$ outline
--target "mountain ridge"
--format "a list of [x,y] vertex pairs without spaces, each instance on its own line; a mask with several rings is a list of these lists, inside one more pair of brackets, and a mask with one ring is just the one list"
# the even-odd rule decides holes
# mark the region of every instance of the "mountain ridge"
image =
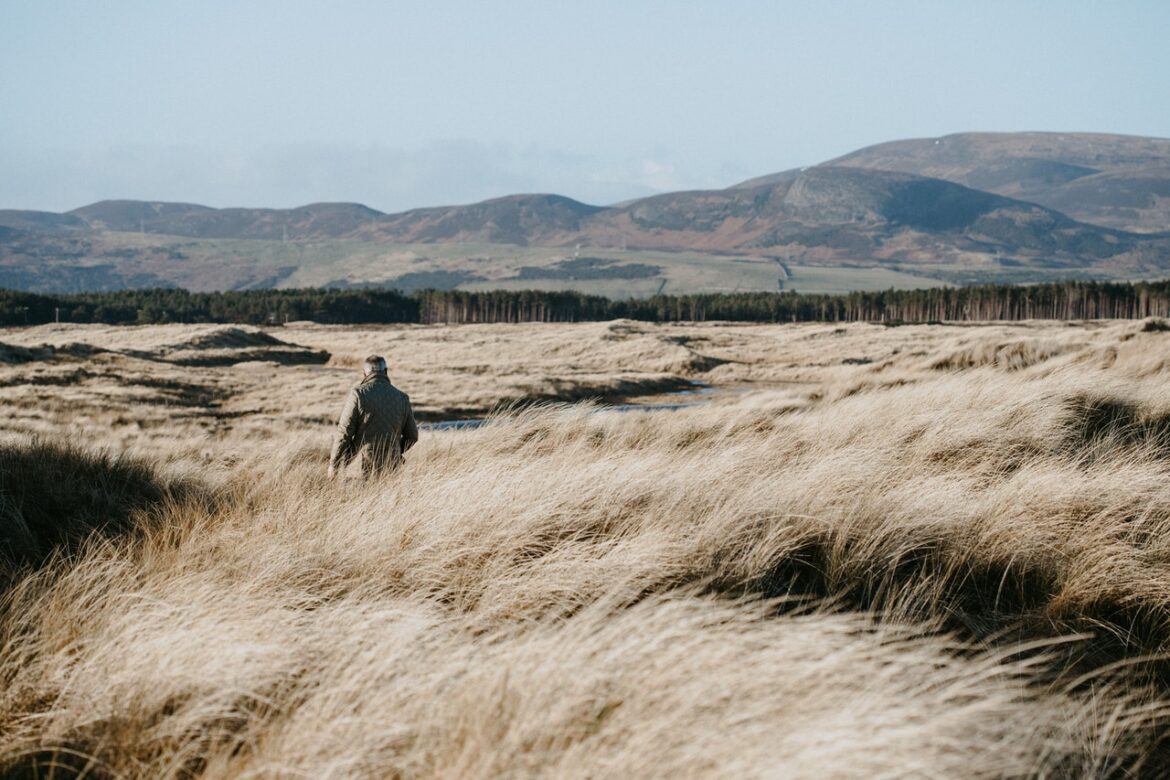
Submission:
[[[830,160],[822,164],[907,172],[942,179],[1064,210],[1075,219],[1133,231],[1164,231],[1170,228],[1170,138],[1093,133],[1030,132],[1022,133],[958,133],[935,138],[907,139],[871,145]],[[1119,209],[1080,207],[1087,193],[1078,198],[1074,193],[1085,188],[1084,178],[1105,174],[1114,186],[1124,191],[1131,204]]]
[[[138,278],[176,279],[183,249],[146,246],[156,237],[267,242],[275,245],[355,241],[374,246],[423,245],[517,247],[582,248],[707,253],[716,264],[720,255],[743,253],[814,265],[912,267],[932,275],[1012,273],[1022,267],[1034,274],[1076,270],[1106,276],[1166,273],[1170,262],[1170,139],[1100,134],[1038,133],[963,133],[932,139],[909,139],[868,146],[821,164],[764,175],[721,189],[663,193],[610,206],[595,206],[550,193],[515,194],[464,205],[431,207],[387,214],[358,203],[314,203],[290,209],[214,208],[191,203],[115,200],[101,201],[64,213],[0,210],[0,280],[36,278],[36,266],[108,265],[112,285],[123,270],[132,269]],[[290,283],[297,273],[291,265],[260,271],[231,270],[230,249],[213,264],[225,274],[225,285]],[[404,270],[414,279],[490,281],[477,270],[430,267]],[[364,278],[347,271],[345,284],[361,284]]]

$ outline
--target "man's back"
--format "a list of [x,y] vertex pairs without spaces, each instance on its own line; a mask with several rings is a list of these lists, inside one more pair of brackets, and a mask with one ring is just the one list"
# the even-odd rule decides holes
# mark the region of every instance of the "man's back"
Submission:
[[398,466],[402,461],[402,453],[417,441],[417,428],[408,396],[392,384],[384,371],[367,375],[358,386],[350,391],[341,414],[330,460],[331,467],[342,467],[358,454],[362,456],[362,470],[367,474]]

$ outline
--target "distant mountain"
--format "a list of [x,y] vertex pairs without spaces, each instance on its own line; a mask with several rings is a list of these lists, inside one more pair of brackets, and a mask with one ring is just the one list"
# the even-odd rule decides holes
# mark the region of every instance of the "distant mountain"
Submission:
[[145,232],[148,228],[153,232],[166,232],[162,229],[173,231],[179,228],[186,219],[216,213],[216,209],[196,204],[123,200],[105,200],[74,210],[68,215],[81,219],[92,229],[125,232]]
[[79,217],[72,214],[61,214],[50,212],[23,210],[0,210],[0,227],[24,231],[37,231],[42,232],[75,229],[84,229],[90,227],[89,223]]
[[[483,285],[504,277],[482,267],[481,248],[488,245],[496,258],[521,257],[531,248],[588,248],[704,253],[717,270],[729,252],[805,265],[883,266],[946,279],[1042,279],[1074,272],[1101,278],[1170,274],[1170,140],[1093,134],[1020,133],[1012,134],[969,133],[933,139],[899,141],[868,147],[820,165],[759,177],[725,189],[667,193],[606,208],[551,194],[515,195],[472,204],[386,214],[354,203],[318,203],[292,209],[212,208],[196,204],[106,200],[64,214],[0,210],[0,285],[40,289],[91,289],[146,284],[177,284],[202,289],[298,284],[322,275],[300,273],[316,264],[337,262],[338,284],[351,285],[380,280]],[[378,251],[376,247],[407,244],[448,247],[433,254],[451,260],[467,245],[464,263],[428,261],[410,253]],[[515,280],[543,278],[527,260],[515,265]],[[548,280],[573,276],[561,266]],[[345,259],[356,252],[368,259],[356,264]],[[246,248],[219,239],[249,239]]]
[[592,217],[607,211],[604,207],[591,206],[562,196],[537,194],[508,196],[465,206],[420,209],[386,217],[377,223],[370,225],[363,235],[403,242],[483,242],[518,245],[522,246],[550,242],[554,245],[566,241],[566,236],[578,234]]
[[68,213],[83,220],[93,229],[123,232],[144,232],[201,238],[237,238],[279,240],[319,239],[343,237],[386,215],[360,204],[342,203],[318,203],[291,209],[236,208],[216,209],[194,204],[113,200],[96,203]]
[[986,251],[1086,265],[1131,250],[1141,239],[1124,233],[1077,222],[1051,209],[936,179],[893,172],[820,165],[748,186],[720,190],[671,193],[638,200],[621,207],[599,208],[552,196],[514,196],[468,206],[422,210],[386,217],[371,228],[380,239],[401,242],[488,242],[521,245],[567,246],[578,243],[612,248],[620,238],[626,246],[645,249],[779,252],[789,257],[815,256],[818,260],[934,260],[960,252]]
[[1076,219],[1132,231],[1170,231],[1170,139],[1101,134],[1032,132],[1028,133],[964,133],[935,138],[895,141],[868,147],[829,161],[827,165],[898,171],[953,181],[974,188],[1029,201],[1061,210]]
[[1170,165],[1160,168],[1151,166],[1145,169],[1109,171],[1077,178],[1034,194],[1029,194],[1028,198],[1074,216],[1083,221],[1140,232],[1160,232],[1170,230]]
[[942,259],[966,252],[996,252],[1006,256],[1064,259],[1073,264],[1091,264],[1132,250],[1142,239],[1122,232],[1077,222],[1054,210],[937,179],[900,173],[820,165],[755,186],[731,188],[699,197],[693,194],[652,198],[631,206],[631,219],[644,227],[714,232],[733,248],[785,249],[789,256],[803,256],[815,250],[820,258],[899,260],[905,262]]

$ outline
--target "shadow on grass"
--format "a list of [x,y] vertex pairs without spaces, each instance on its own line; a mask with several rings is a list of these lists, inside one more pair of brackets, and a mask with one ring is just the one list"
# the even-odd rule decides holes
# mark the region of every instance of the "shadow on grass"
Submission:
[[1148,412],[1129,402],[1108,396],[1084,394],[1070,399],[1067,404],[1071,419],[1066,438],[1066,446],[1072,451],[1086,451],[1092,454],[1097,450],[1110,447],[1150,447],[1162,457],[1170,457],[1170,414]]
[[211,496],[197,484],[163,477],[146,464],[130,458],[83,450],[73,445],[39,442],[24,446],[0,444],[0,594],[23,568],[39,566],[55,554],[73,554],[90,535],[99,534],[111,537],[135,534],[150,512],[168,503],[195,500],[210,502]]
[[[925,543],[885,560],[869,560],[864,567],[843,563],[848,542],[829,537],[807,540],[778,559],[757,576],[741,581],[713,580],[706,583],[709,594],[721,597],[778,599],[780,613],[817,604],[831,608],[926,621],[969,643],[972,651],[985,647],[1044,659],[1035,669],[1037,682],[1050,688],[1088,695],[1100,685],[1117,685],[1137,699],[1164,700],[1170,687],[1170,608],[1166,604],[1125,598],[1124,594],[1102,595],[1085,602],[1065,603],[1060,597],[1060,574],[1044,561],[1029,562],[1016,559],[974,561],[962,550],[941,542]],[[1170,763],[1170,718],[1164,713],[1152,716],[1147,724],[1147,747],[1135,761],[1123,761],[1100,777],[1161,778]]]

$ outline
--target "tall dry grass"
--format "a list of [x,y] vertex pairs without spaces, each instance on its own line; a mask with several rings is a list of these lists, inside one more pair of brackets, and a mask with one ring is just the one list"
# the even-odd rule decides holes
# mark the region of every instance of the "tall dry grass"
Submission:
[[[1170,334],[1132,324],[1059,329],[708,328],[689,334],[688,349],[711,358],[699,378],[756,388],[673,413],[606,414],[591,407],[538,407],[503,415],[479,430],[429,433],[411,453],[406,470],[375,483],[325,482],[326,432],[287,431],[279,444],[203,467],[159,460],[157,485],[179,477],[203,482],[206,493],[174,491],[137,509],[131,535],[115,528],[15,578],[0,610],[0,765],[11,772],[145,777],[498,776],[1055,777],[1163,776],[1170,632],[1170,396],[1165,379]],[[631,331],[622,324],[565,329],[571,355],[599,334],[668,341],[687,332]],[[83,490],[72,486],[57,503],[63,524],[83,515]],[[25,459],[55,454],[14,444]]]

